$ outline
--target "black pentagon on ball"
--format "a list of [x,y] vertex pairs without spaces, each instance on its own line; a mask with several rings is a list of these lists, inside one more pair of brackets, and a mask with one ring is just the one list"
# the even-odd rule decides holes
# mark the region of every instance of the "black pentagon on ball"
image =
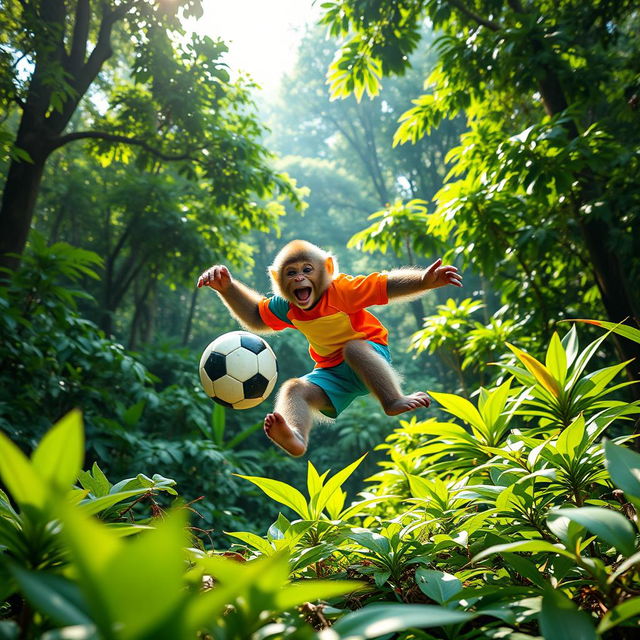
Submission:
[[211,399],[215,401],[217,403],[227,408],[233,408],[233,405],[217,397],[212,396]]
[[226,359],[224,355],[214,351],[210,353],[203,367],[210,380],[213,381],[227,374],[226,365]]
[[266,349],[265,343],[259,337],[252,335],[241,335],[241,346],[254,353],[257,354]]
[[257,373],[243,383],[243,394],[245,399],[253,399],[262,397],[269,383],[269,381],[261,373]]

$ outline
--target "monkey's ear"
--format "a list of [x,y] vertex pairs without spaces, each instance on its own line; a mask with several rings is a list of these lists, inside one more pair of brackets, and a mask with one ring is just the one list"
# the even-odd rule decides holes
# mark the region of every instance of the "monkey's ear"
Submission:
[[335,264],[333,257],[330,256],[325,259],[325,266],[328,273],[332,276],[334,275],[336,265]]

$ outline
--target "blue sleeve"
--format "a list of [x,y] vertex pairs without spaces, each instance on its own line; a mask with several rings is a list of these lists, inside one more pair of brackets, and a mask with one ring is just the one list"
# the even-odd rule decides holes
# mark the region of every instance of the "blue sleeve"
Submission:
[[287,316],[290,308],[290,303],[285,299],[280,296],[276,295],[269,299],[269,310],[284,323],[291,326],[291,322]]

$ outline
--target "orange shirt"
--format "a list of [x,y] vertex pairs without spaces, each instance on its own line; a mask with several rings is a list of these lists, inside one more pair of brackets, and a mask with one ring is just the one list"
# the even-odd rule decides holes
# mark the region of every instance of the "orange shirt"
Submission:
[[364,308],[374,305],[383,305],[388,303],[387,285],[387,274],[375,273],[365,276],[351,276],[339,273],[316,304],[310,310],[303,310],[278,295],[261,300],[259,304],[260,316],[267,326],[275,330],[294,328],[302,332],[309,342],[309,352],[317,367],[324,368],[339,365],[343,360],[342,349],[347,342],[354,339],[362,339],[386,345],[388,332],[378,319]]

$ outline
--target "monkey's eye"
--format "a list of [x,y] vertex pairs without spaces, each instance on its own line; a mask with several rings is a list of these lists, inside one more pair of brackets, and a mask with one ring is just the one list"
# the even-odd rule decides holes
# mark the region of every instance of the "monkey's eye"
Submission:
[[313,267],[311,265],[307,265],[303,267],[303,273],[308,274],[306,273],[310,273],[313,271]]
[[292,269],[287,269],[285,273],[286,276],[290,278],[292,278],[296,276],[297,272],[296,270]]

